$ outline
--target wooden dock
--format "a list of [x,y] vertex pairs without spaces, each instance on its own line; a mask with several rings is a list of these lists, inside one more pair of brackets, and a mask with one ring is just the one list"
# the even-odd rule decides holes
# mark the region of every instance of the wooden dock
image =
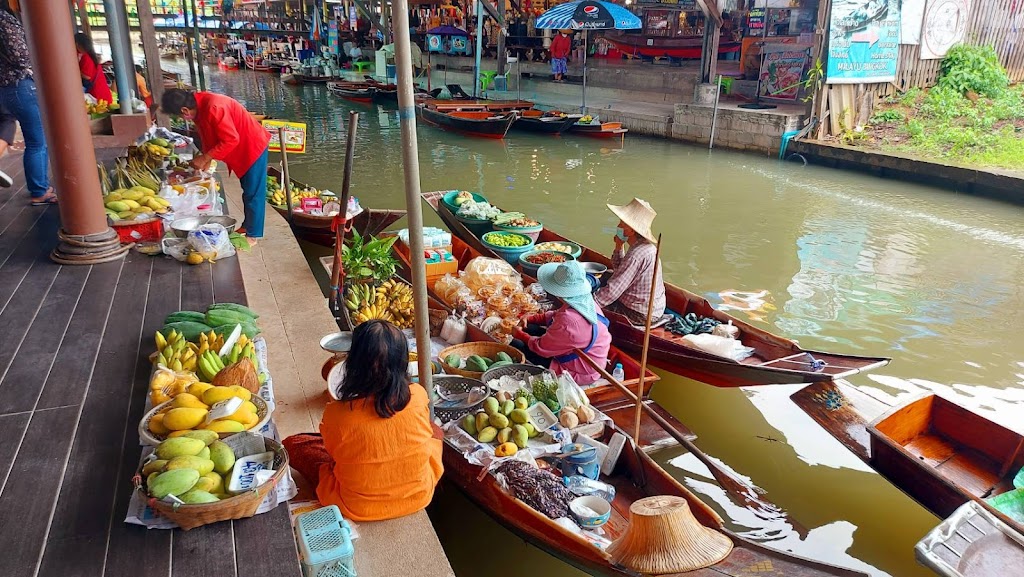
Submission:
[[4,576],[149,576],[194,577],[198,575],[295,577],[301,575],[286,505],[246,520],[219,523],[188,531],[151,530],[124,522],[141,448],[136,430],[146,402],[153,332],[160,328],[165,315],[179,309],[202,310],[212,302],[247,302],[238,259],[226,259],[213,265],[184,266],[168,257],[149,257],[133,251],[122,261],[90,266],[60,266],[49,261],[59,224],[58,207],[29,207],[19,153],[0,160],[0,168],[15,178],[15,187],[0,190],[0,363],[0,543],[4,543]]

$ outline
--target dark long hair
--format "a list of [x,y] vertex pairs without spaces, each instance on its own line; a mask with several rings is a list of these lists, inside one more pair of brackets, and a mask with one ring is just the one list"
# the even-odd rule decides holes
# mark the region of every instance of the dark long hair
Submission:
[[337,391],[337,397],[343,401],[349,401],[372,398],[376,412],[381,418],[389,418],[406,407],[410,401],[411,396],[408,378],[408,346],[406,338],[402,331],[387,321],[371,320],[361,324],[354,330],[352,344],[345,366],[345,376]]
[[90,57],[97,66],[100,65],[100,59],[95,49],[91,37],[84,33],[77,33],[74,38],[77,47]]

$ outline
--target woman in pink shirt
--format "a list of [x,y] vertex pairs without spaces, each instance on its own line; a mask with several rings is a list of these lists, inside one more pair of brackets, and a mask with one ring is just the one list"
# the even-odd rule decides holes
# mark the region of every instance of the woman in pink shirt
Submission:
[[609,321],[604,316],[591,295],[592,288],[581,265],[576,260],[563,263],[549,263],[541,266],[537,273],[538,281],[549,295],[558,299],[563,304],[557,310],[524,318],[525,330],[518,328],[514,330],[512,345],[524,352],[529,361],[549,368],[557,374],[568,373],[580,385],[589,385],[600,379],[600,375],[575,353],[575,349],[581,349],[600,366],[606,366],[611,342],[611,337],[608,328]]

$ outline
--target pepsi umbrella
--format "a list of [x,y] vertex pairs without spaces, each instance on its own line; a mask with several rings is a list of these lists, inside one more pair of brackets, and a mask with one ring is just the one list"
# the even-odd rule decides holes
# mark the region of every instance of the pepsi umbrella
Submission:
[[[558,5],[538,16],[535,28],[540,29],[563,29],[582,30],[584,34],[585,43],[587,30],[630,29],[642,29],[641,19],[623,7],[612,3],[598,0],[579,0]],[[586,109],[586,64],[587,50],[584,48],[583,67],[583,83],[582,108]]]

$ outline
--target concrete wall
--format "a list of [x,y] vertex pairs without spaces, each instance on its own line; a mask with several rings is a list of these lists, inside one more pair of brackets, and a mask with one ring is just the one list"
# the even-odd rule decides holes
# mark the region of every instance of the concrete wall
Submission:
[[613,109],[592,110],[593,114],[599,115],[601,122],[620,122],[624,128],[629,129],[629,134],[639,134],[667,138],[672,138],[673,117],[668,115],[650,114],[634,112],[629,112]]
[[[803,121],[803,115],[741,110],[734,108],[719,108],[715,134],[715,146],[720,147],[774,154],[779,150],[783,133],[801,128]],[[671,134],[671,138],[691,142],[707,144],[710,139],[713,116],[713,107],[691,104],[676,104]]]

